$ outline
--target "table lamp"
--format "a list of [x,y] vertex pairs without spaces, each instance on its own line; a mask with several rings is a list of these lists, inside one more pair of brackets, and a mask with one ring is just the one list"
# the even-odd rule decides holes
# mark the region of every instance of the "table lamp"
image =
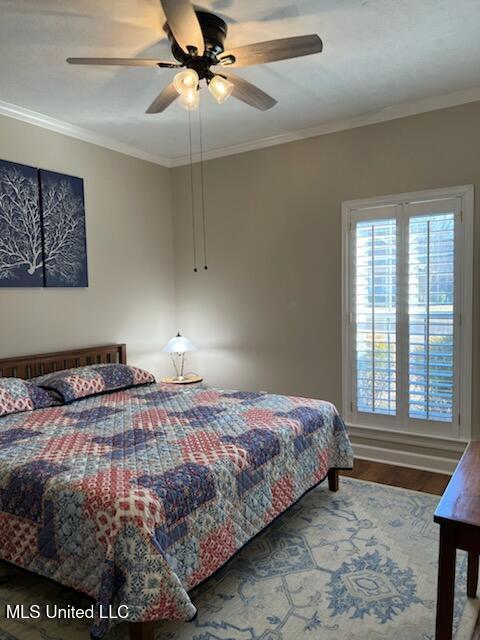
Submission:
[[175,383],[180,384],[200,381],[201,377],[194,375],[184,375],[185,353],[188,351],[193,351],[197,349],[187,338],[178,333],[177,335],[168,341],[168,342],[162,350],[161,352],[170,353],[175,370],[176,376],[171,378],[164,379],[165,382]]

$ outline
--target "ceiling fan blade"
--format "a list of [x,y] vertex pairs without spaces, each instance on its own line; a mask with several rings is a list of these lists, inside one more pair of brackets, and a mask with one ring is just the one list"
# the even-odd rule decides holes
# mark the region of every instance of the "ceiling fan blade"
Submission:
[[233,74],[229,72],[224,74],[223,67],[219,74],[225,76],[234,86],[232,94],[233,96],[251,106],[263,111],[265,111],[271,108],[277,104],[277,100],[272,97],[251,83],[239,76]]
[[205,47],[204,39],[200,24],[190,0],[160,0],[163,9],[167,20],[168,25],[178,45],[187,53],[189,53],[188,47],[196,47],[199,56],[203,55]]
[[173,83],[169,83],[163,90],[155,99],[149,107],[146,112],[148,114],[153,114],[162,112],[173,102],[179,97],[179,95]]
[[77,65],[104,65],[121,66],[144,67],[156,67],[175,68],[183,66],[175,62],[165,61],[154,59],[120,58],[67,58],[67,63]]
[[225,66],[229,65],[237,67],[249,66],[309,55],[322,52],[323,46],[323,42],[317,34],[310,35],[291,37],[256,43],[235,48],[224,52],[219,58]]

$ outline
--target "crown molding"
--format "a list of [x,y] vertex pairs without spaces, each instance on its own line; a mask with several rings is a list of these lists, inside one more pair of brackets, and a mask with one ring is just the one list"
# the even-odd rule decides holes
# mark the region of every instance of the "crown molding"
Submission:
[[[408,102],[367,113],[347,119],[331,121],[314,127],[297,130],[240,144],[223,147],[204,152],[203,159],[208,160],[237,154],[341,131],[379,123],[469,103],[480,101],[480,86],[469,89]],[[130,156],[169,168],[190,164],[190,156],[185,155],[172,158],[146,152],[106,136],[97,133],[16,105],[0,100],[0,114],[96,145]],[[199,161],[201,156],[197,153],[193,153],[193,161]]]
[[133,157],[166,167],[171,167],[171,161],[167,158],[140,150],[135,147],[121,142],[114,139],[52,117],[0,100],[0,114],[21,121],[70,137],[89,143],[93,144]]
[[[237,154],[332,133],[397,119],[478,101],[480,101],[480,86],[469,89],[433,97],[408,102],[374,111],[347,119],[332,121],[315,127],[298,130],[248,142],[208,151],[203,153],[203,159],[208,160]],[[170,160],[170,166],[175,167],[190,164],[190,156],[180,156]],[[196,152],[193,156],[193,160],[198,162],[201,156]]]

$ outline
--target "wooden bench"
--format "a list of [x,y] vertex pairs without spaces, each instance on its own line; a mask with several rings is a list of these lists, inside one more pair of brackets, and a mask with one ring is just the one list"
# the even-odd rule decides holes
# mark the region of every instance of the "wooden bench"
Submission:
[[436,630],[435,640],[451,640],[454,604],[456,549],[468,551],[467,592],[468,597],[476,597],[478,576],[480,545],[480,442],[472,442],[468,446],[457,467],[438,505],[434,515],[434,521],[440,525],[440,530]]

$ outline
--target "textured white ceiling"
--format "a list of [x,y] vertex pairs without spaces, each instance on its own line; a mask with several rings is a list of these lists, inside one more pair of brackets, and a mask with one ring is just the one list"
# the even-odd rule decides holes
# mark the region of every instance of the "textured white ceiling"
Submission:
[[[238,70],[239,74],[277,98],[280,104],[264,114],[232,98],[223,105],[217,105],[205,89],[201,92],[205,150],[219,149],[351,117],[403,103],[480,86],[480,0],[203,0],[202,8],[220,13],[229,23],[229,47],[262,40],[316,32],[324,39],[324,52],[319,55]],[[160,115],[144,115],[145,109],[175,73],[168,69],[72,67],[65,63],[66,56],[153,57],[170,58],[169,46],[162,30],[164,16],[157,0],[0,0],[0,100],[76,125],[154,155],[174,160],[187,153],[187,113],[176,104]]]

